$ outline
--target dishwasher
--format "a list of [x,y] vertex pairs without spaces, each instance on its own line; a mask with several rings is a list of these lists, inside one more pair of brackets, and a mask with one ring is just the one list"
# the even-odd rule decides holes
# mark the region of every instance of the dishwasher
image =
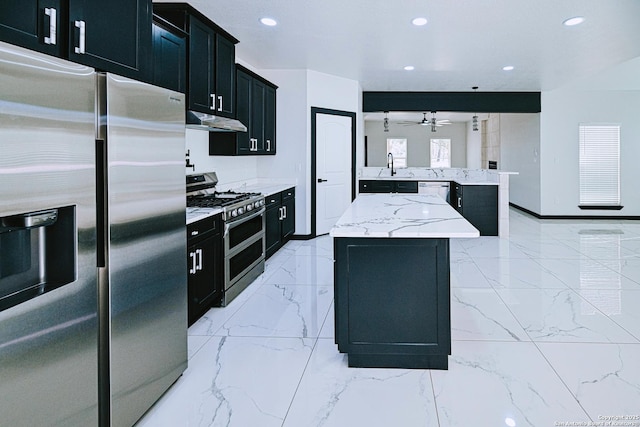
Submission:
[[438,195],[442,198],[449,203],[451,198],[449,197],[450,191],[450,182],[446,181],[422,181],[418,183],[418,194],[427,194]]

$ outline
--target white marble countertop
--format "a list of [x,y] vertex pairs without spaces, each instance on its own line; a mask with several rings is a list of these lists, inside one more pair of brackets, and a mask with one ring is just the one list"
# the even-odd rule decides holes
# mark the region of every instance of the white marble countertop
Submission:
[[288,189],[296,186],[295,182],[291,181],[260,179],[254,179],[249,181],[231,183],[217,186],[217,191],[222,191],[231,190],[239,192],[255,192],[263,194],[265,197]]
[[395,170],[396,174],[392,177],[390,168],[384,167],[364,167],[359,170],[358,180],[397,180],[427,182],[436,182],[440,181],[449,182],[454,182],[461,185],[500,185],[500,175],[506,175],[519,174],[516,172],[512,172],[499,170],[487,169],[447,168],[435,168],[413,167],[400,168]]
[[194,208],[186,207],[186,223],[187,225],[198,221],[210,216],[216,215],[217,214],[223,212],[223,208]]
[[329,232],[332,237],[372,237],[395,238],[470,238],[479,237],[479,231],[465,219],[444,200],[436,195],[406,194],[360,194]]

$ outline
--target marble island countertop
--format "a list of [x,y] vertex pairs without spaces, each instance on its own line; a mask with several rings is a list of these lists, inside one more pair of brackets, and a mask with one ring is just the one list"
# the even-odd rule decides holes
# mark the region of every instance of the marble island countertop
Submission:
[[479,231],[474,227],[446,202],[440,197],[435,195],[401,194],[360,194],[329,232],[332,237],[367,237],[398,238],[470,238],[479,237]]

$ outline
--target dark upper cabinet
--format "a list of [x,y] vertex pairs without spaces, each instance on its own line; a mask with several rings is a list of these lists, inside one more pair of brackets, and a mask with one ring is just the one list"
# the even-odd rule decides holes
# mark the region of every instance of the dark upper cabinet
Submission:
[[271,153],[275,154],[276,150],[276,89],[272,86],[267,85],[265,88],[265,97],[264,102],[265,106],[264,117],[264,128],[265,152],[271,154]]
[[98,2],[90,0],[2,0],[0,7],[0,38],[4,41],[49,54],[54,55],[101,70],[146,81],[149,77],[152,9],[151,0],[111,0],[107,2]]
[[239,41],[211,21],[204,15],[186,3],[155,3],[153,12],[188,33],[188,62],[187,94],[189,109],[198,112],[232,118],[236,117],[235,96],[235,44]]
[[183,93],[186,93],[186,34],[169,23],[158,17],[154,17],[153,28],[153,58],[151,83],[157,86],[163,87]]
[[245,68],[240,65],[236,64],[235,92],[236,96],[236,119],[243,123],[247,128],[247,132],[210,132],[209,139],[210,155],[276,155],[276,91],[277,87],[260,76]]
[[266,146],[264,136],[264,127],[265,119],[264,115],[265,107],[264,103],[265,99],[265,85],[261,80],[254,79],[252,84],[251,115],[250,125],[248,130],[254,143],[253,150],[261,154],[266,150]]
[[98,69],[147,81],[150,60],[152,9],[151,0],[110,0],[106,2],[98,2],[91,0],[69,0],[69,32],[68,55],[70,60],[94,67]]
[[[251,99],[253,78],[245,72],[237,69],[236,76],[236,119],[247,126],[251,126]],[[248,128],[248,132],[239,132],[235,134],[235,146],[231,149],[229,154],[252,154],[253,141]]]
[[1,0],[0,5],[0,39],[6,42],[48,54],[60,56],[63,52],[61,46],[66,43],[61,30],[61,26],[63,15],[60,5],[60,0]]

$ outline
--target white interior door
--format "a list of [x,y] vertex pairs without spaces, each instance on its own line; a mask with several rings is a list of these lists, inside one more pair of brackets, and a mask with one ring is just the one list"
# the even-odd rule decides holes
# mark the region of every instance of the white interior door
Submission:
[[350,117],[345,116],[316,113],[316,203],[316,236],[328,233],[345,211],[351,202],[351,149],[352,121]]

